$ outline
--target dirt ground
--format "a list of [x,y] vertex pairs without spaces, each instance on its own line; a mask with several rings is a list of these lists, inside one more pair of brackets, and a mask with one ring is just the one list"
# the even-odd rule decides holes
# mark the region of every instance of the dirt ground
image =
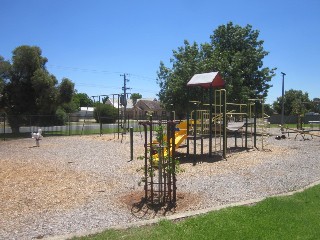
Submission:
[[[139,161],[135,158],[144,153],[144,141],[139,134],[135,135],[134,161],[129,162],[130,150],[129,140],[127,136],[122,139],[115,139],[113,135],[73,137],[58,137],[48,138],[42,141],[38,149],[30,139],[13,140],[0,144],[2,155],[0,159],[0,208],[1,214],[0,225],[6,225],[8,231],[12,229],[19,229],[20,222],[22,230],[28,223],[22,223],[21,219],[25,216],[40,215],[73,210],[99,200],[101,204],[109,205],[115,203],[115,208],[120,208],[139,219],[147,219],[189,210],[193,210],[192,206],[198,207],[202,204],[203,196],[201,192],[191,192],[178,189],[176,205],[172,206],[158,207],[150,206],[143,201],[144,193],[143,188],[137,186],[137,179],[143,174],[137,173],[137,169],[143,167],[143,161]],[[186,148],[178,149],[183,172],[179,173],[179,183],[191,178],[198,179],[209,176],[221,176],[237,171],[244,171],[272,158],[277,159],[295,155],[297,147],[287,147],[270,144],[264,150],[236,151],[230,147],[227,153],[229,159],[225,160],[220,157],[210,158],[205,155],[196,157],[197,165],[193,166],[193,159],[186,158]],[[301,142],[307,146],[308,142]]]

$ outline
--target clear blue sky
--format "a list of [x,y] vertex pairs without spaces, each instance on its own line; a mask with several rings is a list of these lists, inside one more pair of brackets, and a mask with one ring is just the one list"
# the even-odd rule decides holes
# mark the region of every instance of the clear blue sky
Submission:
[[281,72],[285,72],[285,89],[301,90],[309,93],[309,98],[320,97],[319,71],[320,67],[320,0],[271,0],[265,1],[247,0],[214,1],[192,0],[164,0],[160,1],[144,0],[119,0],[115,1],[99,0],[0,0],[1,14],[0,54],[6,59],[11,59],[13,49],[21,45],[35,45],[40,47],[44,56],[48,58],[47,69],[60,80],[64,77],[71,79],[75,84],[76,89],[89,95],[120,93],[123,82],[122,73],[129,73],[131,92],[139,92],[145,97],[155,97],[159,90],[156,79],[161,59],[169,67],[172,51],[182,45],[185,39],[199,43],[209,42],[209,37],[218,26],[230,22],[243,26],[250,24],[255,29],[260,31],[260,39],[265,41],[264,48],[271,53],[264,59],[264,67],[277,67],[277,75],[272,81],[273,85],[266,103],[273,103],[281,94]]

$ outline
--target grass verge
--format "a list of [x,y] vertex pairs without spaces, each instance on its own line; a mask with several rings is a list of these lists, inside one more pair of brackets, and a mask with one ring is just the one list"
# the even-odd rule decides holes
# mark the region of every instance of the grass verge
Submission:
[[96,240],[109,239],[132,239],[136,240],[147,239],[220,239],[304,239],[320,239],[320,187],[319,185],[291,196],[281,197],[272,197],[251,206],[243,206],[228,208],[212,212],[199,216],[176,222],[164,220],[153,226],[147,226],[122,230],[108,230],[99,234],[78,238],[73,238],[73,240],[83,240],[92,239]]

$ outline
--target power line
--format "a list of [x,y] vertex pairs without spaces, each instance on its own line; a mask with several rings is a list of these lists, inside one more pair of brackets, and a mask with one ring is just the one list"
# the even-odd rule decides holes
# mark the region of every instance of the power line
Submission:
[[[75,67],[71,67],[58,65],[48,64],[47,66],[60,69],[72,71],[83,72],[99,73],[108,74],[120,74],[123,72],[116,71],[102,70],[83,68]],[[148,80],[152,80],[156,81],[157,79],[153,77],[145,76],[139,74],[127,73],[126,73],[129,77],[129,75],[136,78],[143,80],[143,79]]]
[[48,64],[49,67],[52,67],[60,69],[73,71],[90,72],[95,73],[112,74],[120,74],[121,72],[112,71],[104,70],[91,69],[75,67],[70,67],[66,66],[56,65]]

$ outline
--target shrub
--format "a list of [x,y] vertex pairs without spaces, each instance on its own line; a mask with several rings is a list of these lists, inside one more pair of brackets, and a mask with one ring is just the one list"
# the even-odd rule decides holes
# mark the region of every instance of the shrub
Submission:
[[101,119],[101,123],[114,123],[116,122],[117,114],[117,109],[112,106],[108,104],[103,104],[100,103],[96,104],[93,114],[94,118],[99,124]]
[[65,111],[60,107],[56,110],[55,123],[58,125],[65,125],[65,124],[67,120],[67,115]]

